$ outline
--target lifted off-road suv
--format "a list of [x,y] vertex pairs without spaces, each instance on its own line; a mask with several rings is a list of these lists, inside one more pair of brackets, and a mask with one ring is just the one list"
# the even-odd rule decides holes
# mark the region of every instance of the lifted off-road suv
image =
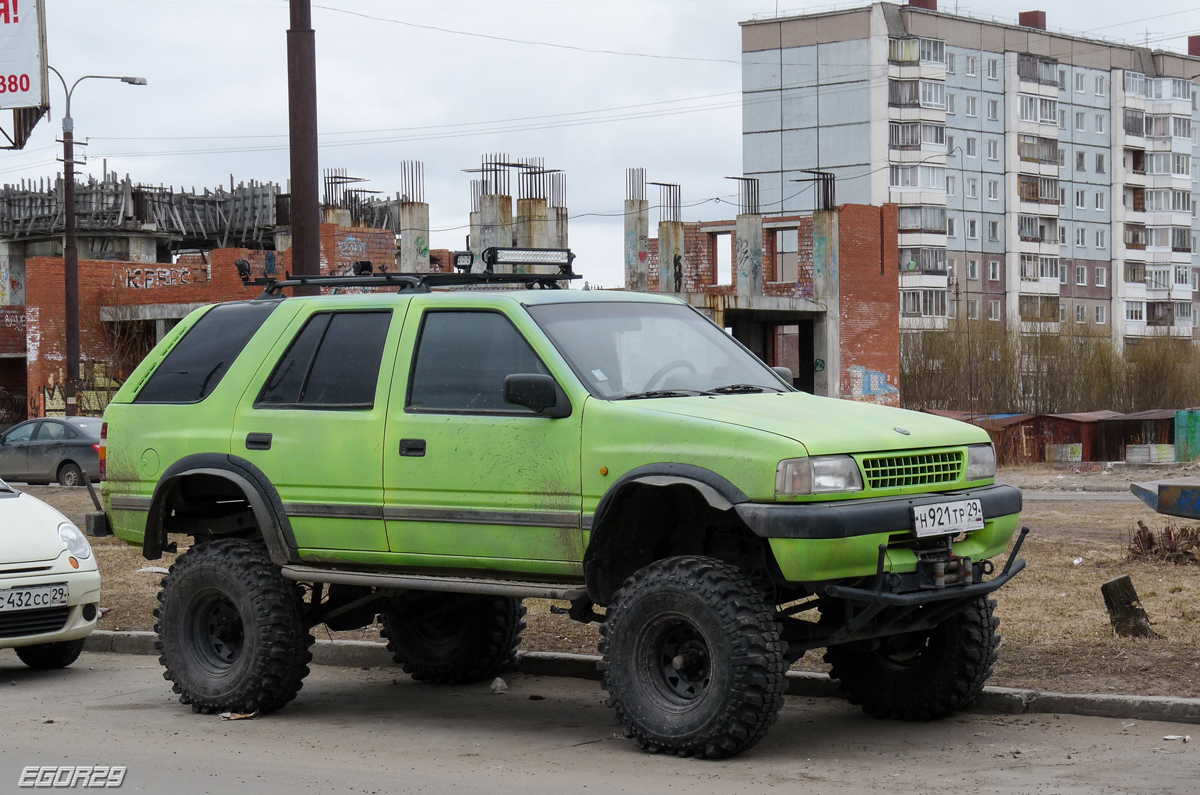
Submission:
[[822,648],[845,694],[871,714],[907,719],[942,718],[974,698],[991,672],[999,640],[990,594],[1024,567],[1015,550],[1001,573],[988,560],[1007,549],[1022,503],[1018,490],[993,483],[996,458],[983,430],[939,417],[803,394],[700,313],[673,298],[631,293],[551,289],[429,291],[454,278],[381,276],[326,280],[324,285],[391,285],[392,291],[284,298],[277,284],[258,299],[198,309],[171,331],[128,380],[106,412],[106,523],[151,560],[176,547],[171,535],[193,539],[162,581],[156,625],[165,673],[182,701],[200,712],[278,710],[295,697],[308,670],[311,627],[359,628],[381,617],[395,659],[418,680],[452,684],[491,677],[514,655],[524,623],[523,597],[569,600],[576,620],[601,621],[604,685],[625,733],[646,750],[714,757],[736,754],[762,739],[781,706],[787,667],[810,649]]

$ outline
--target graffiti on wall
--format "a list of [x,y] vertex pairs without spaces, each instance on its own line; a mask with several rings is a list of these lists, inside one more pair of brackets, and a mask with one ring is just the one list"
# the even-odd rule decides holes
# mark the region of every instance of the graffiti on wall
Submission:
[[114,286],[138,289],[150,289],[159,287],[178,286],[192,284],[192,269],[188,267],[160,267],[158,268],[126,268],[120,272],[114,273]]
[[355,235],[347,235],[337,239],[337,250],[339,259],[348,259],[357,260],[364,259],[368,251],[368,243]]
[[2,317],[2,323],[0,323],[5,330],[11,331],[24,336],[26,329],[26,321],[24,309],[16,309],[14,310],[0,310],[0,317]]
[[625,245],[624,258],[626,274],[626,285],[632,287],[637,287],[637,276],[640,266],[644,266],[647,262],[649,257],[649,243],[647,234],[639,234],[637,229],[630,229],[625,232]]
[[899,391],[897,387],[889,382],[887,373],[855,365],[848,368],[850,387],[845,397],[854,400],[891,405],[899,405]]
[[762,251],[760,247],[752,247],[750,239],[742,237],[737,239],[736,248],[736,264],[738,284],[748,286],[761,287],[763,267]]

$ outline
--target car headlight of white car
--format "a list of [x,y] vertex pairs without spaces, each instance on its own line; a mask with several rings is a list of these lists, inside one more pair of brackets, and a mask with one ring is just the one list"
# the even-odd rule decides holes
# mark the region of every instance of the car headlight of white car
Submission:
[[77,558],[82,560],[91,557],[91,548],[84,534],[73,524],[69,522],[61,522],[58,527],[58,534],[70,553]]

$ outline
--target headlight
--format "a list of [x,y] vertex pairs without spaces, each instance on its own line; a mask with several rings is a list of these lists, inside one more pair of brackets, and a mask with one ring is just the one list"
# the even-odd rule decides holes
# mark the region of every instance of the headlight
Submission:
[[995,477],[996,472],[996,460],[994,448],[991,444],[968,445],[968,463],[966,477],[966,481],[973,481]]
[[70,553],[78,559],[88,559],[91,554],[90,546],[85,536],[76,526],[69,522],[62,522],[58,527],[58,534]]
[[780,462],[777,468],[776,496],[791,496],[805,494],[823,494],[861,491],[863,487],[860,471],[856,462],[851,456],[838,455],[807,458],[789,459]]

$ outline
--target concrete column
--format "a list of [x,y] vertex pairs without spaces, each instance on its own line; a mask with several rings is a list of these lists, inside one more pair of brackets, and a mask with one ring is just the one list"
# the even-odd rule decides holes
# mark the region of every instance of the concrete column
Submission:
[[400,207],[400,271],[407,273],[425,273],[430,271],[429,250],[429,205],[424,202],[401,202]]
[[763,295],[763,216],[759,214],[739,214],[736,220],[736,289],[739,296]]
[[473,265],[470,272],[476,273],[481,272],[485,269],[481,259],[482,246],[481,219],[481,212],[471,212],[469,215],[469,233],[468,237],[469,249],[474,255]]
[[531,248],[540,249],[549,248],[548,208],[546,199],[538,198],[517,199],[517,211],[516,222],[513,232],[513,246],[520,248]]
[[649,220],[649,201],[644,199],[625,200],[624,211],[624,248],[625,282],[626,289],[641,292],[649,292],[649,247],[648,242]]
[[157,263],[157,245],[156,241],[153,237],[145,236],[131,236],[128,240],[128,260],[132,262],[145,263]]
[[[483,195],[480,200],[480,244],[481,250],[491,247],[512,247],[512,198],[506,195]],[[511,273],[511,266],[499,265],[494,269],[500,273]]]
[[838,221],[836,211],[816,211],[813,215],[813,244],[814,300],[825,307],[825,312],[814,321],[814,393],[820,396],[840,397],[840,272],[838,260]]
[[668,293],[681,293],[683,289],[683,276],[686,270],[684,223],[677,221],[663,221],[659,223],[658,246],[659,272],[659,292]]
[[9,305],[25,305],[25,247],[23,243],[0,241],[0,306]]
[[568,233],[569,213],[567,207],[550,207],[547,212],[548,216],[548,222],[547,248],[569,249],[569,238]]

